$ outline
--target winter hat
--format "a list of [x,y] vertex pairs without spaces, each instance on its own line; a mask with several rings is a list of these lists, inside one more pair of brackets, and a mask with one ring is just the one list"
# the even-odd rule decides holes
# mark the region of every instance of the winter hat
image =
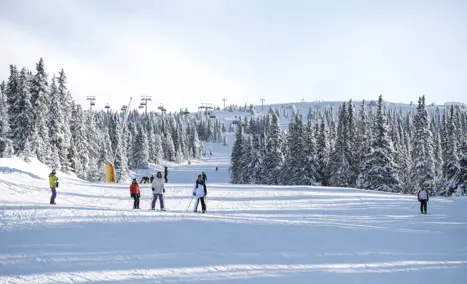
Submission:
[[160,171],[158,171],[156,175],[156,176],[161,177],[162,175]]
[[55,175],[56,171],[55,169],[54,169],[52,169],[52,173],[54,173]]
[[199,173],[198,178],[202,178],[202,175],[200,174]]

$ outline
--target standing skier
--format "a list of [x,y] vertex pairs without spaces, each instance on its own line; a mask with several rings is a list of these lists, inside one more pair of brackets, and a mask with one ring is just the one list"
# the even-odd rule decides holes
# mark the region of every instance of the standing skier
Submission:
[[54,205],[56,204],[55,202],[56,194],[57,196],[56,188],[58,188],[58,178],[56,175],[56,170],[54,169],[52,169],[52,171],[49,175],[49,185],[52,192],[52,195],[50,200],[50,204]]
[[165,211],[164,204],[164,197],[163,193],[165,193],[164,180],[162,179],[162,175],[160,171],[156,173],[156,177],[153,181],[152,186],[153,198],[151,206],[151,210],[155,210],[155,206],[158,198],[159,198],[161,211]]
[[205,184],[207,180],[207,177],[205,173],[206,172],[202,172],[202,177]]
[[140,190],[139,185],[137,182],[136,178],[133,178],[132,183],[130,186],[130,195],[134,200],[134,204],[133,209],[140,209],[139,205],[140,201]]
[[205,197],[207,194],[207,190],[205,182],[202,175],[198,175],[198,179],[197,180],[194,188],[193,189],[193,196],[197,198],[195,202],[194,208],[194,212],[197,212],[197,208],[200,201],[201,203],[202,209],[202,213],[206,213],[206,204]]
[[418,200],[420,203],[420,210],[422,214],[427,214],[427,203],[429,199],[428,193],[427,190],[426,190],[422,188],[418,192]]
[[165,183],[168,183],[168,168],[166,165],[164,168],[164,177]]

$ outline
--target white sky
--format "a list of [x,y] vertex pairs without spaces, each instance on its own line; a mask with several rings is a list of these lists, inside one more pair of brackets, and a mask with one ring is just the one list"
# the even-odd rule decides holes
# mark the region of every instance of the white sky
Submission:
[[0,13],[0,80],[8,80],[9,64],[35,70],[35,63],[43,56],[50,77],[63,67],[69,78],[69,88],[77,101],[88,107],[87,96],[97,96],[96,106],[102,108],[106,102],[117,110],[133,96],[132,107],[139,104],[141,95],[153,96],[148,109],[155,109],[162,103],[171,111],[186,107],[193,111],[201,102],[222,105],[222,98],[227,98],[227,103],[247,103],[260,104],[260,98],[265,98],[267,103],[325,100],[376,99],[381,92],[387,101],[398,102],[416,101],[419,95],[425,94],[428,102],[467,101],[467,1],[401,0],[389,1],[351,0],[309,1],[244,0],[230,1],[214,0],[172,1],[142,0],[128,1],[96,0],[68,1],[48,0],[37,1],[7,0],[2,2]]

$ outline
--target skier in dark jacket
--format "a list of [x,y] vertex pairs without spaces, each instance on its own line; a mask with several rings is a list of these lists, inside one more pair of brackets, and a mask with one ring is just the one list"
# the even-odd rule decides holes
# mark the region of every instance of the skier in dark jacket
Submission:
[[165,183],[168,183],[168,168],[169,167],[165,166],[164,171],[164,179]]
[[205,173],[206,172],[202,172],[202,178],[205,183],[207,181],[207,177]]

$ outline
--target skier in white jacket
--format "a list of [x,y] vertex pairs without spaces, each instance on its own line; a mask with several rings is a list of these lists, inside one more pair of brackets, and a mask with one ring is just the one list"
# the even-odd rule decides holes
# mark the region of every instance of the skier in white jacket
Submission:
[[420,210],[422,214],[427,214],[427,204],[429,200],[429,196],[428,191],[422,188],[422,189],[419,190],[417,196],[418,196],[418,200],[420,203]]
[[165,211],[164,204],[164,196],[163,194],[165,193],[164,180],[162,179],[162,175],[160,171],[158,171],[152,183],[152,189],[153,197],[151,206],[151,210],[155,210],[155,207],[158,197],[160,201],[160,207],[161,211]]
[[197,208],[200,201],[201,203],[202,209],[202,213],[206,213],[206,206],[205,197],[207,194],[207,190],[205,182],[202,175],[198,175],[198,178],[195,185],[193,189],[193,196],[197,198],[194,205],[194,212],[197,212]]

